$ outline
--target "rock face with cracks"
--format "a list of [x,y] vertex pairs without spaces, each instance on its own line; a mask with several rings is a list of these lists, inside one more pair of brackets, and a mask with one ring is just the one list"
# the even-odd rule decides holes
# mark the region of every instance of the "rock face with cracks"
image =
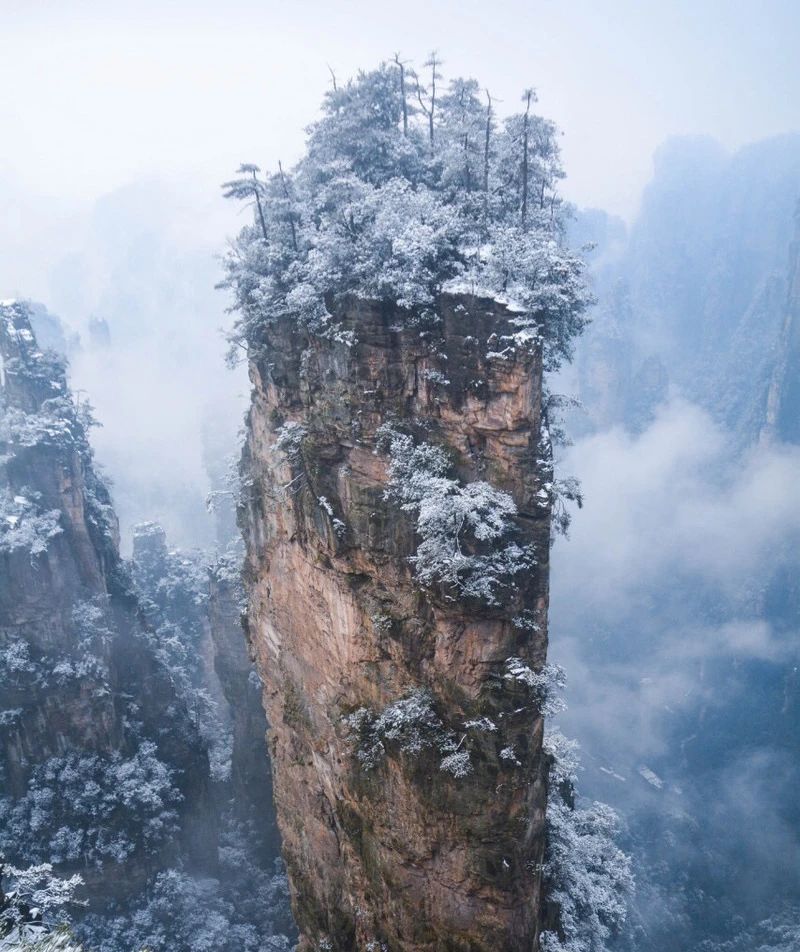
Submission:
[[[544,914],[541,890],[547,767],[542,750],[541,700],[530,688],[545,664],[547,641],[548,557],[551,517],[549,447],[543,426],[541,344],[534,336],[514,334],[513,314],[496,301],[464,295],[443,295],[432,318],[415,320],[391,305],[352,299],[335,314],[337,334],[308,334],[287,318],[264,331],[263,348],[250,348],[253,394],[244,456],[240,521],[247,545],[248,635],[264,686],[278,819],[303,949],[423,951],[536,950]],[[465,598],[450,586],[424,587],[415,577],[416,515],[386,497],[389,461],[377,432],[384,425],[448,452],[459,485],[482,481],[514,498],[513,537],[534,559],[498,591],[495,605]]]

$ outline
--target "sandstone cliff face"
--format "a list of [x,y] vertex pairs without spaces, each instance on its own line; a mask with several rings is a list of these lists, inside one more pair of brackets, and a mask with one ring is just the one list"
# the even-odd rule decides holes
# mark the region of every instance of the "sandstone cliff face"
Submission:
[[[207,756],[197,733],[178,701],[169,673],[158,662],[118,550],[117,523],[106,488],[95,474],[81,414],[75,408],[61,364],[38,350],[25,304],[0,304],[0,353],[3,374],[0,390],[0,491],[3,506],[0,547],[0,785],[5,819],[13,815],[14,803],[26,794],[35,771],[51,759],[96,755],[115,764],[115,758],[134,757],[142,744],[152,742],[160,760],[175,773],[180,817],[175,835],[156,846],[161,860],[181,854],[206,866],[215,859],[214,823],[209,813]],[[104,896],[123,897],[139,889],[156,857],[134,847],[124,860],[88,870],[89,858],[63,849],[65,867],[80,868],[94,899],[101,903]],[[35,845],[21,826],[11,861],[24,862],[48,848],[43,839]],[[47,833],[44,809],[39,826],[43,838]],[[126,831],[108,829],[108,838]]]
[[[251,360],[253,400],[243,461],[244,491],[240,519],[247,545],[246,578],[249,600],[249,637],[265,690],[277,809],[302,949],[468,951],[537,949],[542,913],[540,864],[543,858],[546,779],[540,710],[520,680],[508,675],[508,659],[516,658],[538,673],[546,655],[550,508],[547,444],[542,440],[541,351],[538,343],[514,341],[507,311],[496,302],[467,296],[443,296],[435,323],[408,328],[393,307],[352,300],[337,316],[343,331],[354,331],[355,345],[309,336],[288,321],[268,330],[263,353]],[[408,560],[416,549],[414,518],[384,498],[388,461],[376,448],[376,430],[387,421],[421,440],[448,448],[461,481],[483,480],[513,495],[519,539],[535,547],[536,566],[492,608],[419,586]],[[363,708],[376,714],[422,688],[445,729],[469,758],[469,772],[457,777],[442,768],[441,754],[423,745],[417,752],[386,742],[379,762],[368,769],[360,760],[348,715]],[[289,421],[303,426],[302,448],[287,454],[276,447],[276,433]]]

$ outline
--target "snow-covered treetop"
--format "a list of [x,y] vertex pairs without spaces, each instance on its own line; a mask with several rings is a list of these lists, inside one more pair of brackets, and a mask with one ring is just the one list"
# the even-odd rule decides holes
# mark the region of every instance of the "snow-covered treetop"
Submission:
[[262,176],[257,165],[241,165],[237,178],[225,184],[225,196],[251,203],[255,215],[233,243],[226,260],[226,286],[232,289],[238,317],[233,340],[258,351],[266,327],[283,318],[295,319],[313,333],[336,336],[335,305],[346,295],[390,301],[409,311],[409,322],[435,315],[437,295],[446,291],[491,297],[509,304],[517,325],[543,334],[550,367],[571,356],[571,340],[582,330],[590,298],[583,281],[583,264],[561,242],[566,209],[557,192],[562,176],[556,126],[531,111],[536,97],[530,89],[523,96],[523,111],[500,120],[491,97],[472,79],[443,80],[436,57],[430,58],[422,76],[396,58],[327,91],[319,120],[309,127],[306,156],[294,167]]
[[[84,881],[78,874],[66,879],[61,879],[53,875],[53,866],[47,863],[21,869],[5,863],[4,857],[0,853],[0,935],[7,940],[6,944],[0,944],[0,948],[14,948],[9,933],[13,933],[13,939],[19,942],[19,948],[26,948],[25,939],[35,939],[44,935],[43,931],[65,907],[76,902],[75,893]],[[63,947],[54,944],[53,948]]]
[[86,458],[91,457],[87,433],[95,424],[91,406],[86,402],[75,401],[68,385],[65,360],[54,352],[40,349],[31,326],[31,306],[25,302],[0,302],[0,443],[15,447],[27,447],[43,444],[77,447]]

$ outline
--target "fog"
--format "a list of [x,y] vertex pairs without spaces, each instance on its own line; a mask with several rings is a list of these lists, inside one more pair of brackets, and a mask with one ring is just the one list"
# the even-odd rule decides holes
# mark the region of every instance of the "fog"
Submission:
[[577,586],[605,623],[612,623],[655,587],[684,585],[687,580],[707,586],[729,599],[751,596],[744,587],[773,572],[777,561],[790,554],[800,531],[800,494],[795,492],[800,450],[779,445],[752,448],[743,459],[730,452],[726,433],[695,405],[677,398],[659,410],[656,420],[641,434],[631,434],[617,427],[582,439],[565,454],[563,466],[581,476],[587,503],[575,520],[570,539],[555,550],[564,561],[555,576],[565,591]]
[[[514,111],[522,88],[536,84],[540,110],[562,126],[567,198],[632,218],[651,170],[653,151],[666,136],[681,132],[711,133],[728,149],[795,123],[789,76],[800,78],[792,41],[798,18],[794,3],[772,0],[757,10],[721,2],[661,4],[620,1],[607,10],[582,0],[566,9],[545,0],[534,3],[406,5],[249,3],[102,4],[88,0],[63,3],[3,4],[3,54],[0,60],[0,124],[6,146],[0,159],[0,295],[37,299],[82,334],[83,346],[72,354],[74,386],[87,391],[103,427],[96,435],[97,455],[116,485],[115,498],[125,527],[146,515],[164,520],[172,536],[187,544],[209,543],[212,528],[201,503],[210,485],[203,459],[204,429],[232,453],[247,387],[245,376],[223,370],[226,297],[213,289],[221,274],[215,259],[240,223],[218,188],[242,160],[271,166],[296,159],[332,70],[341,78],[398,50],[418,65],[434,47],[444,56],[446,75],[475,74],[492,90],[501,112]],[[112,345],[99,353],[85,334],[92,316],[108,321]]]
[[210,189],[244,159],[274,166],[280,157],[288,164],[300,155],[303,127],[315,116],[331,67],[341,78],[398,51],[419,65],[431,49],[439,49],[449,75],[476,75],[511,112],[525,87],[536,85],[543,113],[556,119],[563,130],[568,198],[631,217],[651,170],[653,152],[667,136],[690,133],[713,135],[728,149],[796,127],[798,10],[793,0],[767,0],[757,5],[725,0],[673,0],[617,0],[605,5],[579,0],[566,5],[549,0],[505,0],[501,3],[410,0],[400,6],[356,0],[334,4],[311,0],[290,4],[249,0],[108,3],[97,0],[52,0],[26,5],[3,0],[3,54],[0,58],[0,121],[7,144],[2,161],[36,191],[66,199],[98,196],[134,179],[163,173],[202,179]]
[[639,891],[633,923],[647,931],[654,948],[692,935],[691,918],[712,930],[733,914],[766,917],[784,895],[796,895],[800,848],[795,797],[797,708],[794,692],[798,658],[797,617],[787,618],[781,604],[794,573],[800,533],[800,449],[781,445],[754,447],[743,457],[733,450],[729,436],[700,408],[677,398],[665,405],[645,432],[635,436],[615,427],[578,440],[567,452],[561,465],[581,478],[586,497],[585,508],[575,518],[569,539],[557,541],[552,566],[551,656],[567,669],[569,710],[560,718],[564,731],[580,739],[584,757],[583,792],[614,804],[625,821],[638,864]]
[[[30,193],[9,188],[4,195],[10,206],[13,194],[29,204],[20,239],[9,233],[3,236],[0,275],[5,296],[28,297],[45,304],[80,340],[69,348],[72,386],[94,405],[99,424],[93,440],[99,462],[113,483],[114,497],[126,541],[132,524],[149,518],[161,521],[176,544],[209,546],[214,540],[214,524],[205,507],[212,484],[209,465],[218,481],[225,457],[235,455],[248,389],[245,367],[225,367],[226,296],[214,287],[222,277],[218,257],[224,252],[226,233],[233,233],[240,223],[215,190],[207,193],[195,183],[172,179],[147,179],[117,188],[95,201],[80,202],[69,208],[56,205],[48,217],[48,202],[38,203]],[[104,321],[108,331],[90,333],[91,319]]]

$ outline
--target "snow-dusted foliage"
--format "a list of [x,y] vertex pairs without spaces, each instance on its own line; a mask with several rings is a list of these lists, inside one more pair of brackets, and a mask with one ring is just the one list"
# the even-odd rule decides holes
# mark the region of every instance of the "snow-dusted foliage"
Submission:
[[281,318],[294,319],[311,331],[352,343],[335,324],[336,305],[346,294],[393,302],[407,310],[409,324],[434,315],[438,293],[448,290],[485,295],[510,304],[520,330],[543,336],[549,368],[571,355],[571,340],[583,328],[590,299],[583,281],[581,261],[565,249],[561,238],[566,209],[557,194],[561,171],[555,125],[530,112],[536,96],[526,91],[523,112],[499,121],[491,97],[483,98],[476,80],[455,79],[446,88],[435,64],[426,81],[407,67],[385,63],[326,93],[322,116],[309,130],[306,155],[295,168],[262,177],[256,165],[242,165],[237,178],[225,185],[225,196],[252,204],[255,217],[232,244],[227,259],[227,279],[239,315],[235,340],[259,350],[263,329]]
[[[206,666],[209,590],[211,567],[202,553],[168,549],[164,529],[151,521],[134,526],[134,557],[130,568],[140,603],[150,624],[149,638],[153,652],[171,678],[179,696],[198,729],[208,748],[213,779],[220,781],[227,779],[231,770],[232,740],[230,724],[209,690]],[[225,563],[221,571],[232,571],[232,566]]]
[[79,932],[93,952],[134,952],[146,949],[152,952],[290,952],[293,945],[282,930],[292,932],[286,877],[279,860],[272,871],[266,871],[254,864],[247,842],[248,831],[232,829],[224,833],[224,844],[220,849],[219,877],[195,877],[180,869],[170,869],[159,872],[140,903],[133,910],[110,910],[88,916],[80,923]]
[[182,798],[173,781],[173,771],[159,759],[154,743],[144,741],[133,756],[70,753],[49,759],[34,769],[25,795],[16,800],[4,796],[0,801],[0,849],[10,854],[18,851],[21,843],[25,843],[25,852],[32,860],[59,863],[81,862],[101,868],[105,862],[122,862],[135,853],[153,854],[178,831],[177,806]]
[[[89,681],[93,683],[95,696],[110,695],[113,689],[108,679],[108,646],[115,633],[115,623],[105,596],[99,596],[90,601],[79,601],[74,605],[69,622],[70,642],[66,648],[45,650],[33,646],[21,636],[9,636],[0,648],[0,683],[4,688],[15,689],[19,697],[36,703],[32,693],[71,681]],[[13,712],[0,711],[0,721]]]
[[292,462],[299,458],[302,448],[303,441],[307,435],[307,431],[306,427],[299,423],[294,421],[290,421],[283,424],[276,432],[276,436],[274,447],[284,453],[288,458]]
[[[203,553],[168,549],[164,530],[155,522],[143,522],[133,528],[134,555],[130,570],[139,600],[150,625],[149,638],[154,654],[169,673],[178,695],[185,705],[208,748],[212,775],[215,780],[225,780],[230,775],[232,739],[230,727],[209,690],[205,639],[207,635],[210,572],[212,568]],[[220,572],[234,572],[233,559],[216,563]]]
[[579,509],[583,507],[583,496],[580,481],[573,477],[555,477],[554,445],[569,443],[562,421],[561,413],[565,407],[573,408],[581,405],[576,401],[560,395],[545,394],[543,419],[539,437],[537,468],[542,478],[543,484],[539,494],[539,506],[551,506],[553,531],[567,536],[572,516],[568,503],[575,503]]
[[441,754],[440,769],[459,779],[466,776],[473,770],[468,752],[461,750],[454,733],[445,726],[434,708],[431,695],[425,690],[417,689],[386,707],[377,715],[366,708],[360,708],[344,719],[345,723],[356,739],[356,756],[365,771],[376,768],[389,750],[415,756],[427,750],[434,750]]
[[534,671],[519,658],[513,657],[506,660],[504,677],[507,681],[521,683],[530,691],[542,716],[551,717],[565,709],[565,704],[560,693],[566,682],[565,672],[559,665],[545,664],[540,671]]
[[[0,853],[0,936],[4,936],[13,931],[21,946],[28,940],[35,941],[41,937],[41,930],[54,923],[62,917],[67,907],[76,903],[76,891],[84,882],[77,873],[64,880],[54,875],[52,865],[47,863],[21,868],[4,864]],[[0,949],[5,948],[0,939]]]
[[[41,449],[75,455],[83,471],[84,484],[83,491],[87,520],[90,526],[108,540],[116,540],[117,526],[107,486],[97,472],[88,433],[96,423],[91,405],[74,398],[67,382],[65,361],[55,353],[39,350],[31,331],[24,324],[31,318],[31,306],[23,302],[0,303],[0,321],[5,339],[20,344],[19,355],[5,360],[2,370],[4,385],[0,390],[0,473],[9,459]],[[47,538],[57,533],[51,530],[56,510],[38,511],[36,494],[21,490],[11,494],[11,499],[0,499],[0,551],[7,543],[7,549],[24,545],[37,554],[45,550]],[[22,514],[14,506],[22,506]]]
[[520,546],[514,539],[517,508],[511,496],[483,481],[463,484],[447,475],[451,468],[450,460],[442,448],[426,443],[416,443],[411,437],[384,425],[378,432],[378,447],[388,451],[390,462],[386,498],[399,504],[404,511],[416,514],[416,531],[421,540],[411,561],[418,581],[424,586],[441,585],[453,597],[475,599],[489,605],[499,605],[499,593],[514,586],[514,577],[535,564],[531,546]]
[[60,510],[41,510],[38,504],[39,494],[28,491],[24,494],[14,494],[7,488],[0,491],[0,553],[24,549],[34,556],[39,555],[46,551],[49,541],[61,532]]
[[610,807],[599,802],[575,803],[574,793],[578,767],[577,744],[567,739],[556,728],[546,731],[544,748],[551,758],[550,787],[547,809],[547,847],[544,874],[548,897],[559,906],[559,932],[546,932],[542,938],[542,952],[606,952],[609,940],[626,921],[627,900],[634,889],[630,858],[615,843],[619,828],[617,815]]
[[697,948],[697,952],[796,952],[800,947],[800,906],[787,904],[781,907],[769,917],[743,930],[733,938],[719,941],[711,940],[703,941]]
[[469,752],[462,750],[457,750],[443,757],[440,763],[440,769],[458,779],[464,778],[472,772],[472,765]]
[[40,445],[51,446],[74,446],[80,450],[86,449],[85,436],[89,428],[95,424],[91,408],[88,404],[76,404],[69,395],[44,400],[38,412],[27,412],[17,408],[7,408],[0,417],[0,441],[24,448]]
[[[19,449],[40,445],[73,447],[90,457],[87,435],[91,427],[96,425],[91,407],[87,402],[75,401],[67,383],[65,359],[53,352],[40,350],[29,326],[34,307],[25,301],[0,302],[0,318],[2,334],[14,356],[6,357],[2,370],[3,389],[11,391],[11,398],[0,407],[0,443]],[[19,400],[19,393],[27,392],[27,399]]]
[[51,931],[43,926],[36,925],[25,928],[13,928],[11,932],[0,939],[0,952],[90,952],[80,945],[66,926],[60,926]]

